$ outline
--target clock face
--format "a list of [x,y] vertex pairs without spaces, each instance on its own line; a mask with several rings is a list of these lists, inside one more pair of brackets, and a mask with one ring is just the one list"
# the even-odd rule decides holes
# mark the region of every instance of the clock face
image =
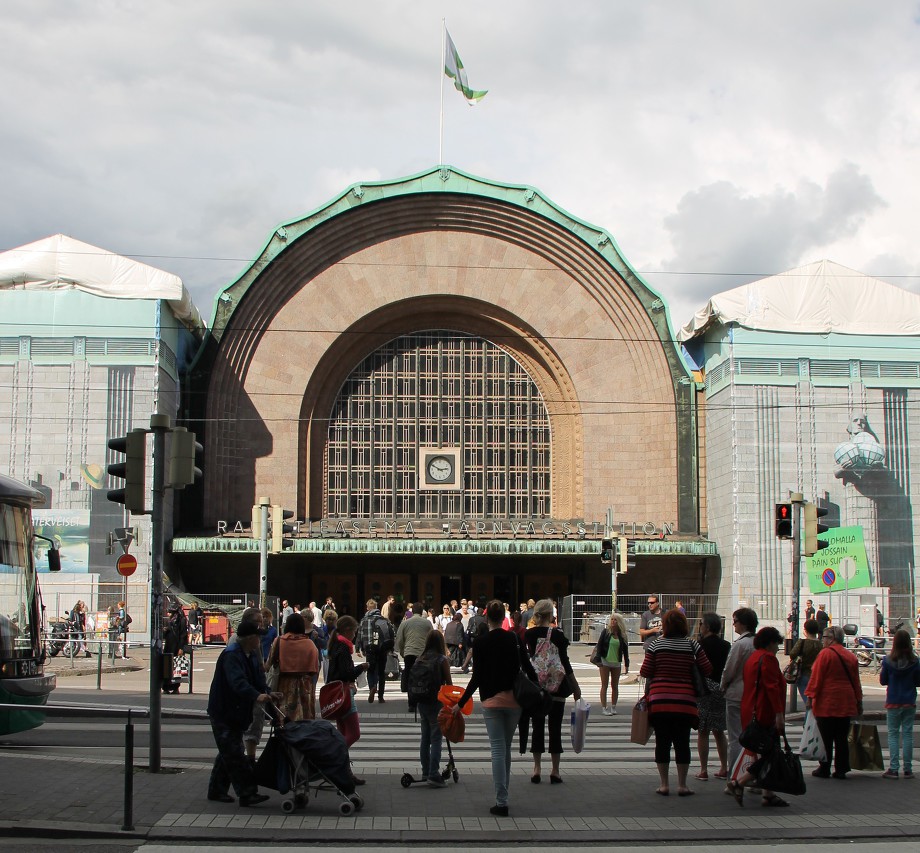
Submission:
[[427,467],[427,472],[430,480],[438,483],[447,482],[453,478],[454,464],[453,459],[447,456],[439,455],[429,459]]

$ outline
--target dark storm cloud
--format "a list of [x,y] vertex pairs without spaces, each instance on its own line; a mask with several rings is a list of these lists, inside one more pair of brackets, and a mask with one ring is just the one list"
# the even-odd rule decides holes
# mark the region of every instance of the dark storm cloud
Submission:
[[719,181],[689,192],[678,202],[677,211],[664,220],[675,253],[662,265],[663,269],[678,274],[669,278],[676,297],[672,302],[672,316],[679,326],[690,317],[673,315],[678,298],[682,308],[697,309],[716,293],[823,257],[822,250],[838,240],[855,234],[868,215],[886,205],[875,190],[870,179],[851,164],[845,164],[830,175],[824,186],[805,180],[793,190],[778,188],[767,194],[749,195],[732,182]]

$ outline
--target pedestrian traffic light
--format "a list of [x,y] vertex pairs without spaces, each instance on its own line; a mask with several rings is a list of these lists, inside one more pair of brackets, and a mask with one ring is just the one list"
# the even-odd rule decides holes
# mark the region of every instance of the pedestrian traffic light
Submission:
[[256,504],[252,506],[251,524],[252,538],[260,542],[262,541],[264,533],[262,526],[262,505]]
[[286,538],[286,534],[290,534],[294,532],[294,525],[284,523],[288,519],[293,518],[294,511],[284,509],[278,505],[272,505],[271,510],[271,553],[280,553],[293,547],[295,541],[291,538]]
[[174,489],[182,489],[188,485],[192,485],[201,477],[202,473],[200,466],[203,447],[196,439],[195,433],[189,431],[184,427],[174,427],[171,431],[171,440],[168,485]]
[[788,502],[775,504],[775,536],[782,539],[790,539],[794,536],[792,530],[793,504]]
[[603,539],[601,543],[601,564],[611,564],[613,560],[613,542],[609,539]]
[[108,448],[125,456],[124,461],[107,465],[107,472],[110,477],[124,480],[124,487],[107,491],[107,500],[123,504],[128,511],[137,514],[145,514],[146,429],[136,428],[122,437],[110,439],[107,443]]
[[626,574],[630,568],[635,566],[635,562],[629,560],[628,545],[628,539],[624,536],[618,537],[618,561],[619,565],[618,570],[618,574]]
[[818,538],[819,533],[825,532],[829,529],[827,525],[820,523],[819,519],[828,514],[828,509],[819,507],[812,503],[805,503],[804,508],[804,534],[803,555],[812,556],[828,546],[828,541]]

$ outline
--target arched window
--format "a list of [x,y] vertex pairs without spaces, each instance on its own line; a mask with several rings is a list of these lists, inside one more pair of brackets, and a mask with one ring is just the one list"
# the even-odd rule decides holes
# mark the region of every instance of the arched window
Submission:
[[[518,362],[502,348],[485,339],[449,331],[426,331],[396,338],[369,355],[347,378],[337,396],[330,416],[326,464],[326,504],[328,517],[355,518],[528,518],[550,516],[550,422],[539,389]],[[455,483],[438,489],[428,488],[420,470],[419,450],[425,448],[444,448],[454,451],[460,467]]]

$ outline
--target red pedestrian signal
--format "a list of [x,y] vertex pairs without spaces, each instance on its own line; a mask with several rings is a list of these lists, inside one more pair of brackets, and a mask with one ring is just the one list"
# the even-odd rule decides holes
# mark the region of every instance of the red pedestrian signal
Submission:
[[775,534],[778,538],[785,539],[791,539],[793,535],[792,530],[792,517],[793,505],[790,503],[777,503],[775,506]]

